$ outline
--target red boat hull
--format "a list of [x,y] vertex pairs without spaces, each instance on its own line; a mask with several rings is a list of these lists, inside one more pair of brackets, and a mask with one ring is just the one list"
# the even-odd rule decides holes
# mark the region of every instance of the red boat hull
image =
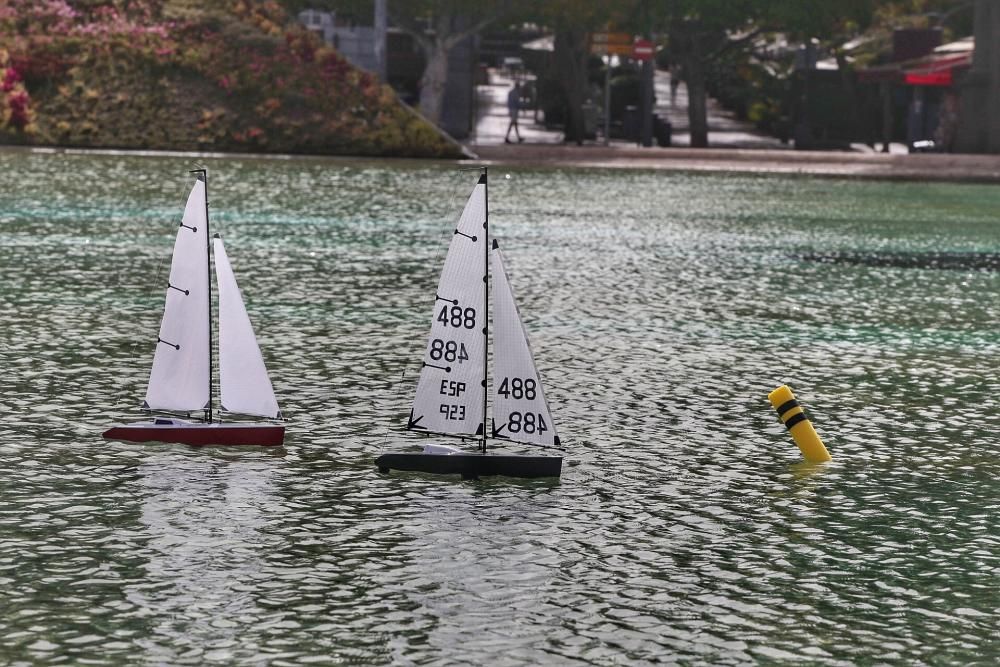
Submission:
[[154,442],[177,443],[195,446],[279,446],[283,445],[284,426],[276,424],[202,424],[182,422],[176,423],[165,423],[146,422],[134,424],[114,426],[103,433],[103,438],[136,442]]

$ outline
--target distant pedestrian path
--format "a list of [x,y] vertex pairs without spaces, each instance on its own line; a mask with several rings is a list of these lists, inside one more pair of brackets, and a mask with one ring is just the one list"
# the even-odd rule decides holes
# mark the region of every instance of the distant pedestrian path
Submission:
[[[759,148],[776,149],[791,148],[791,144],[784,144],[778,139],[758,131],[750,122],[737,119],[733,113],[722,108],[716,100],[709,98],[707,102],[707,117],[709,132],[709,146],[713,148]],[[677,89],[676,100],[671,105],[670,82],[671,77],[668,72],[657,70],[655,74],[655,113],[670,122],[672,127],[672,145],[682,147],[690,146],[690,132],[688,116],[688,96],[686,84],[682,82]]]
[[[477,86],[477,114],[474,131],[468,140],[472,147],[504,144],[510,118],[507,107],[507,95],[515,81],[507,72],[490,68],[488,84]],[[790,147],[779,140],[759,132],[750,123],[736,119],[733,113],[724,110],[715,100],[709,99],[708,107],[709,145],[716,148],[758,148],[781,149]],[[670,73],[657,70],[655,77],[656,113],[671,123],[673,131],[672,146],[690,147],[690,135],[687,114],[688,99],[686,86],[682,83],[678,89],[675,102],[671,105],[670,92]],[[519,115],[519,128],[525,144],[558,144],[563,142],[563,131],[544,128],[542,111],[536,113],[530,105],[525,105]],[[633,147],[635,142],[616,139],[611,142],[611,148]],[[603,137],[599,136],[594,144],[603,144]]]
[[[510,118],[507,105],[507,96],[514,84],[514,80],[504,72],[490,68],[489,73],[489,84],[477,86],[477,114],[474,132],[470,138],[472,146],[504,144]],[[549,144],[562,143],[563,133],[557,130],[549,130],[535,120],[535,113],[531,105],[523,105],[519,117],[519,130],[524,143],[539,144]],[[543,120],[539,111],[538,121]]]

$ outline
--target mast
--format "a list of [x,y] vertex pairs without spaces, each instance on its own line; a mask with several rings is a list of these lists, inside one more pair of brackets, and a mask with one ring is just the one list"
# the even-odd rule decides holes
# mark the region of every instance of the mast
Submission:
[[483,224],[484,232],[484,301],[483,324],[484,341],[482,395],[483,405],[482,417],[483,419],[481,448],[484,455],[487,450],[487,414],[488,400],[487,396],[488,380],[488,360],[489,338],[488,328],[489,314],[489,277],[490,249],[488,219],[488,167],[483,166],[481,180],[484,185],[484,205],[485,219]]
[[209,221],[209,212],[207,176],[207,170],[204,168],[189,171],[189,173],[196,174],[198,179],[205,183],[205,211],[207,252],[206,257],[207,292],[208,296],[207,302],[208,314],[208,378],[208,401],[205,413],[205,421],[210,424],[213,419],[213,395],[212,372],[213,363],[212,344],[212,292],[211,259],[212,245]]

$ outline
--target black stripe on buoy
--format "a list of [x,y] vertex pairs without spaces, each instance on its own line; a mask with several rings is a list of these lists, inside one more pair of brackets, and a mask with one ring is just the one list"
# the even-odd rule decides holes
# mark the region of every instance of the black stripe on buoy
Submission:
[[809,421],[804,411],[795,415],[788,419],[785,423],[786,428],[790,430],[792,428],[796,425],[804,421]]
[[790,410],[794,408],[800,406],[796,399],[791,399],[780,405],[775,409],[780,417]]

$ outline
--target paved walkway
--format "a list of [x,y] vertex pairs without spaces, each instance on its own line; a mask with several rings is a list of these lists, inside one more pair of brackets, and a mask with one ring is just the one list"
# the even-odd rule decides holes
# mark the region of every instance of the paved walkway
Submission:
[[658,72],[656,78],[657,112],[673,124],[672,148],[643,148],[622,140],[613,140],[609,146],[603,146],[603,138],[580,145],[563,143],[563,132],[546,129],[529,110],[523,111],[519,123],[524,143],[504,144],[504,137],[509,121],[505,98],[512,84],[512,80],[496,70],[490,70],[490,84],[478,87],[479,106],[476,130],[467,146],[479,158],[464,162],[545,167],[630,168],[664,170],[788,174],[900,180],[977,182],[1000,183],[1000,155],[907,154],[904,147],[894,145],[892,154],[877,153],[863,147],[851,152],[796,151],[774,138],[758,133],[749,123],[739,121],[713,101],[709,100],[709,149],[691,149],[688,129],[686,88],[681,84],[674,106],[670,104],[669,73]]
[[717,148],[704,149],[682,148],[655,149],[630,146],[606,147],[596,144],[580,146],[570,144],[550,145],[524,143],[519,145],[495,145],[474,147],[479,159],[463,161],[468,164],[489,164],[551,168],[568,167],[609,168],[808,175],[893,180],[1000,183],[1000,155],[922,154],[901,154]]
[[[477,86],[477,114],[475,130],[469,142],[474,153],[478,147],[503,144],[510,119],[505,100],[514,81],[505,73],[496,69],[489,69],[489,84]],[[777,139],[759,132],[750,123],[736,119],[732,113],[725,110],[714,100],[708,99],[709,142],[711,146],[723,148],[765,148],[778,149],[789,148]],[[670,73],[657,70],[654,79],[656,103],[655,113],[668,120],[673,127],[672,146],[691,146],[687,115],[688,99],[686,85],[680,84],[674,105],[670,100]],[[543,117],[540,111],[535,115],[532,110],[523,110],[519,118],[519,128],[525,144],[557,144],[563,141],[562,131],[546,129],[542,123]],[[613,148],[634,147],[634,142],[615,139],[610,142]],[[589,143],[603,146],[603,137],[599,135],[597,140]]]
[[[714,148],[766,148],[778,150],[791,148],[791,144],[784,144],[778,139],[760,132],[749,122],[737,119],[735,114],[722,108],[716,100],[709,98],[707,102],[707,110],[709,133],[709,145]],[[688,96],[686,84],[682,83],[678,87],[676,99],[671,105],[670,92],[670,73],[657,70],[654,77],[655,103],[655,113],[670,122],[673,130],[672,145],[679,147],[690,147],[690,133],[688,117]]]
[[[513,80],[499,70],[491,68],[489,72],[489,84],[477,86],[477,112],[475,128],[469,142],[474,153],[478,146],[501,145],[505,143],[505,138],[510,119],[507,107],[507,96],[513,84]],[[524,109],[519,116],[518,127],[525,144],[548,144],[561,143],[563,139],[563,132],[549,130],[536,120],[532,110]],[[515,134],[512,129],[510,136],[514,140]],[[540,110],[537,119],[542,119]]]

